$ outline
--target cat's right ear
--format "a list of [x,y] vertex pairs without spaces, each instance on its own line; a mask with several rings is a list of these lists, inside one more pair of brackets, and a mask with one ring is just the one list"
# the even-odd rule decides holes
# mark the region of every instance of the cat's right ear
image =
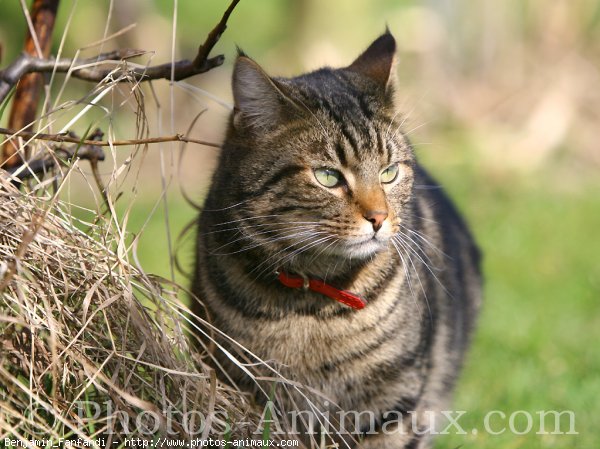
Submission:
[[238,129],[270,129],[281,123],[289,112],[290,107],[294,108],[293,103],[286,95],[281,85],[270,78],[258,64],[243,54],[237,58],[234,68],[232,83],[234,102],[234,111],[233,124]]

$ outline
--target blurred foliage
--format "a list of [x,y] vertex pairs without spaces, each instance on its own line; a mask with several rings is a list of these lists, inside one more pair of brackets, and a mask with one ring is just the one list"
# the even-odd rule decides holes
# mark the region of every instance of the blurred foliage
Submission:
[[[274,75],[292,75],[324,65],[346,65],[388,26],[399,42],[399,104],[419,156],[448,189],[470,221],[485,254],[486,296],[478,334],[455,401],[456,410],[469,410],[466,423],[481,430],[483,417],[488,410],[574,410],[578,435],[491,435],[484,433],[440,437],[435,447],[494,448],[596,448],[600,407],[600,358],[595,344],[600,338],[600,240],[596,237],[600,224],[600,150],[597,136],[600,117],[600,0],[481,0],[404,0],[241,0],[216,51],[226,54],[226,66],[186,82],[229,102],[230,66],[238,45]],[[122,2],[62,1],[54,44],[56,53],[72,13],[62,55],[73,56],[76,51],[135,22],[136,28],[101,45],[81,51],[86,56],[117,47],[133,47],[153,51],[144,61],[163,62],[171,58],[174,2],[134,0]],[[228,111],[197,90],[178,83],[171,111],[168,82],[154,83],[155,93],[145,90],[152,134],[170,128],[185,133],[192,119],[204,107],[210,108],[193,132],[201,138],[220,139]],[[145,228],[136,251],[146,269],[169,277],[165,220],[157,194],[161,188],[157,175],[158,157],[154,147],[138,177],[143,181],[136,189],[128,226],[133,233]],[[228,3],[222,0],[188,1],[178,1],[175,58],[193,57],[199,43],[217,21]],[[214,151],[190,147],[179,170],[177,147],[166,153],[168,181],[183,187],[200,200],[214,165]],[[25,25],[18,1],[0,0],[0,41],[3,46],[3,67],[19,52]],[[172,189],[170,196],[169,219],[173,239],[197,213]],[[135,121],[125,106],[106,117],[97,111],[89,119],[111,124],[118,138],[131,138]],[[191,266],[194,238],[188,238],[179,252],[184,266]],[[64,98],[79,98],[88,86],[77,80],[71,82]],[[158,204],[156,214],[147,215]]]

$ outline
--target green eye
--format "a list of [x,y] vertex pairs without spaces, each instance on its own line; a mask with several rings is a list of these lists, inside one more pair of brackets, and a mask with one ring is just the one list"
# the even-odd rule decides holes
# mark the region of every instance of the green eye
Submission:
[[382,171],[380,175],[380,181],[385,184],[391,183],[392,182],[396,179],[398,175],[399,169],[397,164],[393,164]]
[[319,183],[326,187],[331,188],[338,186],[342,183],[343,178],[340,172],[336,170],[323,168],[318,169],[314,170],[315,177]]

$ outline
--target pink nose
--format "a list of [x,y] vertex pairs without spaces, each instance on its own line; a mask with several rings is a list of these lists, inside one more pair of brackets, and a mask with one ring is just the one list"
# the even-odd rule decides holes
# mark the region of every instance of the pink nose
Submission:
[[388,213],[384,211],[368,211],[363,214],[364,218],[372,223],[373,229],[376,232],[382,227],[383,223],[388,216]]

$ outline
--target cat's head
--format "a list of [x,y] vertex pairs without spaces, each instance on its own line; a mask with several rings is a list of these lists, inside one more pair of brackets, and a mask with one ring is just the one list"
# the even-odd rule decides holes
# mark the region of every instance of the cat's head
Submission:
[[232,215],[250,245],[263,248],[282,263],[313,260],[322,256],[364,259],[390,247],[390,239],[399,229],[404,210],[412,194],[414,156],[408,141],[400,131],[394,104],[395,77],[394,68],[396,43],[392,35],[387,32],[376,40],[348,67],[337,69],[326,68],[293,78],[273,78],[267,75],[256,62],[242,54],[236,61],[233,78],[234,110],[220,168],[228,179],[218,187],[227,198],[221,205],[241,204],[231,209]]

